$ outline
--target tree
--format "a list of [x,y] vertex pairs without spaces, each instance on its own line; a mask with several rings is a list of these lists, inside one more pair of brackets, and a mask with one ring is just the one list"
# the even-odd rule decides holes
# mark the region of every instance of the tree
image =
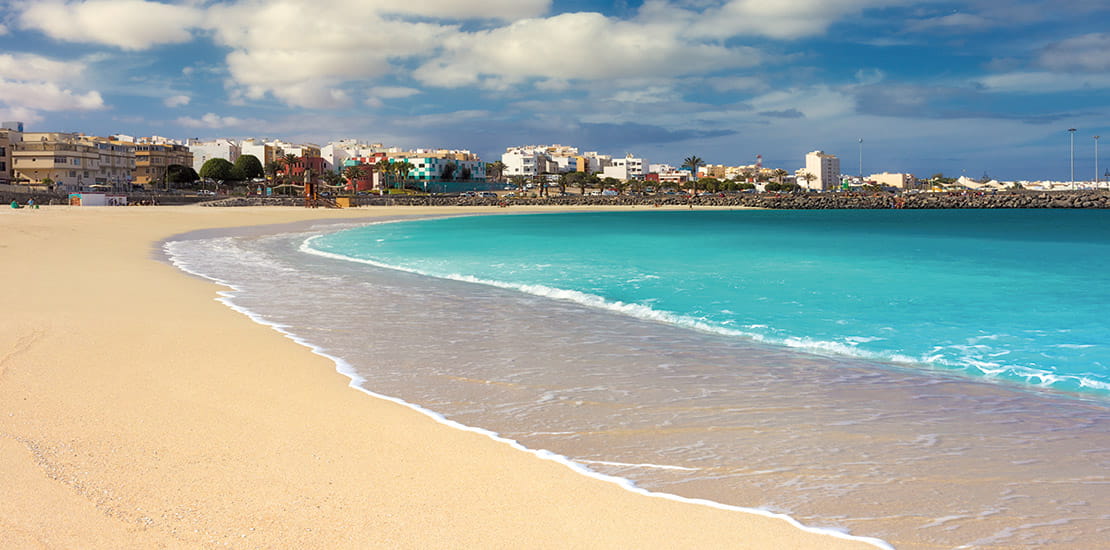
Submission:
[[486,164],[486,172],[491,181],[502,181],[502,177],[504,173],[505,165],[501,160]]
[[271,184],[276,180],[278,174],[282,169],[282,164],[276,161],[267,162],[264,168],[264,173],[267,178]]
[[331,187],[338,187],[344,185],[344,178],[338,172],[331,170],[325,170],[321,177],[324,183]]
[[244,181],[262,177],[265,173],[263,165],[256,156],[248,154],[238,156],[233,166],[240,171]]
[[395,164],[397,172],[401,179],[400,186],[402,189],[406,186],[410,178],[410,174],[414,167],[414,165],[406,160]]
[[283,166],[283,172],[287,179],[289,179],[291,175],[292,167],[300,160],[295,154],[289,153],[281,156],[281,162]]
[[694,154],[684,159],[682,167],[688,167],[691,171],[692,193],[697,194],[697,189],[698,167],[704,164],[704,160]]
[[447,162],[444,166],[441,172],[441,179],[445,181],[449,181],[453,179],[457,166],[454,162]]
[[798,176],[807,182],[806,184],[807,190],[813,180],[818,179],[815,175],[809,172],[804,172]]
[[390,174],[393,172],[393,167],[391,162],[387,158],[383,158],[373,165],[375,170],[380,176],[381,181],[379,183],[382,190],[383,190],[389,187],[388,179]]
[[166,179],[168,183],[176,185],[186,185],[195,183],[200,177],[192,167],[176,164],[170,164],[166,170]]
[[721,183],[718,179],[714,178],[706,177],[708,178],[699,178],[698,183],[707,191],[716,192],[720,190]]
[[233,179],[233,164],[225,159],[219,158],[211,158],[203,164],[199,174],[201,178],[223,182]]
[[459,179],[466,181],[472,179],[472,171],[470,167],[464,165],[460,170],[459,175]]
[[514,186],[516,186],[518,191],[523,194],[527,182],[526,178],[522,175],[515,175],[510,178]]
[[343,176],[347,181],[351,188],[352,192],[358,192],[356,180],[361,179],[364,175],[364,170],[362,166],[357,165],[353,165],[345,168],[343,172]]
[[783,183],[784,179],[788,174],[787,170],[781,169],[775,169],[773,172],[774,177],[778,183]]

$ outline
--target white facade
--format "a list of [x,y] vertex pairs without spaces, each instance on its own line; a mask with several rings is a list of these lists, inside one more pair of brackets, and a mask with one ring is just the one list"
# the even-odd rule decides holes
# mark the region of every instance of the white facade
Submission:
[[917,181],[915,177],[911,174],[901,173],[885,173],[873,174],[868,177],[868,181],[871,181],[883,186],[904,189],[911,189],[916,187]]
[[635,157],[630,154],[623,158],[612,159],[610,166],[604,168],[605,177],[617,177],[608,175],[612,167],[614,173],[622,172],[628,175],[619,179],[625,180],[644,177],[645,172],[645,168],[651,168],[646,159]]
[[826,154],[822,151],[814,151],[807,154],[805,158],[806,164],[804,171],[816,177],[808,183],[798,174],[798,184],[810,190],[829,190],[838,188],[840,184],[840,162],[838,156]]
[[[216,140],[205,142],[194,140],[189,140],[188,145],[189,150],[193,153],[193,168],[199,173],[205,162],[214,158],[221,158],[234,163],[242,153],[238,143],[227,139],[216,139]],[[259,157],[260,161],[263,157]]]
[[502,154],[501,161],[505,166],[502,175],[506,177],[517,176],[523,176],[530,177],[535,175],[545,167],[547,158],[544,153],[534,148],[509,148]]

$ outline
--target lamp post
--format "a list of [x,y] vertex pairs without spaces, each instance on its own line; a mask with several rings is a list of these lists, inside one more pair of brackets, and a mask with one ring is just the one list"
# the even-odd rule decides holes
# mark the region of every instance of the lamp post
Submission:
[[1069,133],[1070,148],[1069,146],[1070,154],[1070,182],[1074,191],[1075,188],[1074,167],[1074,135],[1077,130],[1076,128],[1070,128],[1067,130]]
[[859,145],[859,179],[862,186],[863,181],[862,174],[862,147],[863,139],[859,137],[858,141]]
[[1099,164],[1099,148],[1098,148],[1100,136],[1098,135],[1093,136],[1095,147],[1095,188],[1097,189],[1100,183]]

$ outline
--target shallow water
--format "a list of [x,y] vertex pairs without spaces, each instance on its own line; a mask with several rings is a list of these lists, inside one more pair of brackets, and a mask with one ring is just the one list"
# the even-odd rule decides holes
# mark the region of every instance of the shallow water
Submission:
[[169,245],[174,259],[194,271],[235,284],[234,303],[347,361],[375,392],[400,397],[465,424],[490,429],[527,446],[563,454],[598,471],[626,477],[649,489],[789,513],[807,524],[846,528],[854,534],[881,537],[900,548],[975,547],[1101,548],[1110,537],[1110,505],[1105,497],[1110,456],[1110,411],[1101,397],[980,381],[963,374],[839,355],[816,355],[781,346],[634,317],[606,309],[492,286],[436,278],[308,254],[300,250],[309,233],[182,241]]

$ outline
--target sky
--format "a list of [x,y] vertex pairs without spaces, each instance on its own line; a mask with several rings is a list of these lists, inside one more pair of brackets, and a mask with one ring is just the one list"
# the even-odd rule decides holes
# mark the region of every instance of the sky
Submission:
[[[321,144],[346,137],[404,147],[468,149],[493,162],[509,146],[560,143],[616,156],[628,154],[675,165],[693,154],[712,164],[749,165],[761,154],[766,166],[797,169],[811,150],[839,155],[843,173],[906,172],[1009,180],[1070,179],[1073,141],[1076,179],[1094,179],[1096,135],[1107,134],[1102,150],[1110,150],[1110,3],[1105,0],[627,0],[164,0],[0,0],[0,121],[23,121],[27,130],[186,138],[267,137]],[[1110,155],[1099,155],[1100,170],[1110,169]]]

